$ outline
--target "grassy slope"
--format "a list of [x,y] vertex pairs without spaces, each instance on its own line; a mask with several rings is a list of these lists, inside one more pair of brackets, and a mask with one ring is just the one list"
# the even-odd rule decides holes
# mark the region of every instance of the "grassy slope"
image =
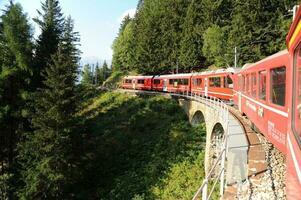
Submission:
[[84,108],[80,114],[83,119],[86,128],[83,149],[84,152],[80,185],[82,198],[89,196],[89,199],[191,199],[194,193],[200,185],[203,179],[203,165],[204,153],[203,148],[204,144],[205,132],[203,127],[194,128],[190,126],[185,114],[176,101],[162,97],[140,98],[118,93],[104,93],[85,104]]

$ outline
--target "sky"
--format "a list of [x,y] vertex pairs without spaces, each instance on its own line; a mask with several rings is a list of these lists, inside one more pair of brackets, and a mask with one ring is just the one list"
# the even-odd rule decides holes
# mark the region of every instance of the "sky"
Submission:
[[[75,22],[75,30],[80,33],[81,40],[82,62],[85,63],[93,63],[97,61],[101,63],[105,60],[111,63],[112,55],[112,51],[111,47],[114,39],[117,35],[120,24],[124,16],[128,14],[133,17],[138,1],[139,0],[60,0],[60,5],[65,16],[71,15]],[[41,11],[41,2],[46,0],[14,0],[22,5],[24,12],[27,13],[35,33],[35,38],[40,32],[38,26],[31,19],[38,16],[37,9]],[[0,0],[0,9],[1,11],[10,0]]]

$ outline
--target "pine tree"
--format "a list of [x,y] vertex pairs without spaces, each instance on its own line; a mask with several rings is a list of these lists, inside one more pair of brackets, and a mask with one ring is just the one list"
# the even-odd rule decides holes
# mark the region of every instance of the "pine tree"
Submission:
[[21,198],[28,199],[63,199],[67,194],[66,188],[72,185],[73,180],[72,176],[74,165],[76,136],[75,125],[75,114],[77,110],[77,105],[75,89],[78,72],[78,63],[80,51],[77,48],[77,42],[79,41],[78,34],[73,31],[73,22],[69,16],[64,25],[64,30],[62,40],[59,44],[58,51],[52,58],[52,64],[46,69],[45,74],[44,88],[38,90],[34,96],[34,101],[35,111],[32,117],[34,132],[27,134],[27,140],[20,146],[23,154],[23,166],[25,170],[23,173],[25,186],[20,195]]
[[118,36],[114,41],[112,46],[113,50],[113,57],[112,61],[114,68],[115,71],[120,70],[125,71],[131,69],[132,69],[135,55],[134,57],[135,42],[133,28],[134,25],[132,19],[128,16],[126,16],[122,22],[120,27]]
[[101,78],[102,78],[101,75],[101,70],[99,66],[99,65],[98,61],[95,66],[95,71],[94,75],[95,85],[97,85],[97,86],[101,84],[103,81]]
[[52,62],[51,56],[57,52],[59,42],[60,42],[63,30],[63,26],[64,20],[59,3],[59,0],[46,0],[42,5],[42,11],[38,11],[39,17],[41,18],[34,18],[34,21],[40,26],[41,32],[37,41],[37,46],[35,51],[36,51],[34,62],[35,66],[34,73],[34,78],[33,89],[35,89],[42,86],[44,78],[41,74],[45,72],[45,70]]
[[181,41],[180,46],[180,52],[179,61],[181,68],[185,69],[189,71],[190,69],[198,67],[199,68],[203,68],[205,64],[205,58],[202,53],[203,40],[202,35],[205,29],[205,24],[204,26],[205,21],[203,11],[204,7],[199,1],[193,0],[190,4],[188,8],[184,23],[183,24],[183,29]]
[[230,67],[230,63],[232,63],[231,57],[226,56],[227,47],[224,44],[226,43],[227,39],[223,29],[216,25],[212,25],[214,26],[208,28],[203,35],[204,40],[204,44],[202,50],[204,55],[207,59],[209,63],[213,63],[218,67],[224,68],[226,67]]
[[104,81],[110,76],[111,72],[106,61],[106,59],[103,64],[101,69],[102,71],[103,81]]
[[28,22],[27,16],[23,12],[21,5],[10,2],[4,11],[4,13],[1,17],[0,36],[0,113],[0,161],[2,165],[0,168],[0,187],[1,199],[12,198],[14,197],[13,190],[16,189],[12,186],[8,186],[6,180],[10,180],[13,177],[9,174],[15,174],[14,178],[16,178],[15,170],[17,153],[16,148],[18,142],[23,133],[24,128],[27,124],[26,118],[26,108],[25,103],[28,96],[29,82],[31,78],[31,72],[32,72],[30,64],[32,59],[32,46],[33,48],[31,28]]
[[157,0],[153,1],[145,0],[138,3],[138,10],[136,14],[135,19],[125,18],[120,27],[118,36],[114,41],[112,48],[113,48],[113,58],[112,65],[114,70],[120,70],[124,71],[135,70],[141,73],[149,74],[150,73],[171,72],[179,61],[179,52],[181,37],[182,25],[186,13],[186,9],[189,4],[189,1],[179,0],[165,0],[161,1]]
[[92,85],[93,83],[93,74],[91,70],[91,68],[89,64],[85,64],[87,65],[84,65],[82,73],[82,77],[81,84],[86,85]]

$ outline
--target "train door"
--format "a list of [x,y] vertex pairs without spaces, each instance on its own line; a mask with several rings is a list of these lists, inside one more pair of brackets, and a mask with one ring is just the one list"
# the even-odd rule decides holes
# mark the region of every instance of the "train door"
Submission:
[[133,81],[133,84],[132,84],[134,91],[136,88],[136,79],[131,80]]
[[205,96],[208,96],[208,79],[206,76],[204,85],[205,87]]
[[163,82],[163,91],[166,92],[167,92],[167,79],[164,79]]

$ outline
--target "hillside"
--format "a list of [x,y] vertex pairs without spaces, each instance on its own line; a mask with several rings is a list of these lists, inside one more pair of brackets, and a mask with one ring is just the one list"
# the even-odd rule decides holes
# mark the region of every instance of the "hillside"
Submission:
[[81,195],[93,199],[190,199],[199,186],[203,179],[204,173],[203,165],[204,153],[203,149],[205,137],[204,127],[191,127],[184,112],[181,109],[176,101],[162,97],[152,97],[146,98],[129,96],[125,94],[108,92],[101,94],[85,105],[80,114],[84,121],[85,130],[84,147],[84,153],[82,157],[82,178],[79,182],[83,186],[79,186]]

